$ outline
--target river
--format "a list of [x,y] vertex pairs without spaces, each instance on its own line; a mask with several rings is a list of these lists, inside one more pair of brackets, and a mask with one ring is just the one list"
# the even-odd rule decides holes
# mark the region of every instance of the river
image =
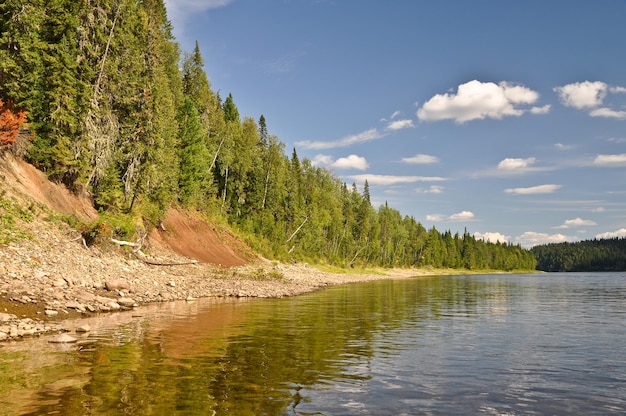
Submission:
[[249,300],[211,299],[144,306],[140,310],[81,320],[91,325],[93,331],[73,345],[49,344],[50,336],[0,345],[0,414],[12,415],[45,414],[78,415],[269,415],[597,415],[626,414],[626,273],[441,276],[371,282],[338,286],[294,298]]

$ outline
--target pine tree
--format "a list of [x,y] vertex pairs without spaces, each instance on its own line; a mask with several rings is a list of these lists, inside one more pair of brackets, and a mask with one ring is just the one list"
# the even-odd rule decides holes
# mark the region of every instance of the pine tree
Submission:
[[188,98],[185,102],[179,114],[180,134],[180,149],[179,153],[180,167],[179,181],[180,199],[185,205],[190,205],[200,208],[211,195],[209,190],[212,189],[212,176],[209,168],[210,156],[204,140],[204,134],[199,115],[192,101]]
[[238,108],[235,104],[231,92],[228,96],[222,106],[224,117],[226,123],[235,122],[239,123],[240,119]]
[[268,146],[268,132],[266,122],[264,115],[261,115],[258,122],[259,126],[259,141],[261,146],[265,148]]
[[216,99],[210,88],[210,84],[204,70],[204,60],[202,56],[198,42],[196,41],[194,49],[192,53],[186,54],[183,60],[182,79],[183,91],[186,97],[190,98],[202,118],[207,117],[208,112],[212,110],[212,105]]

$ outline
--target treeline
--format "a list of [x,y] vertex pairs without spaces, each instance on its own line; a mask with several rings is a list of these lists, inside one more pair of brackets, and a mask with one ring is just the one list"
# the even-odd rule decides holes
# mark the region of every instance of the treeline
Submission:
[[[536,266],[532,253],[516,245],[484,243],[465,232],[462,236],[426,229],[412,217],[405,217],[385,204],[376,210],[371,204],[367,183],[362,192],[341,182],[327,170],[312,165],[308,159],[300,160],[295,149],[289,157],[282,142],[268,131],[265,118],[241,117],[231,94],[223,99],[211,89],[198,44],[191,53],[180,53],[162,0],[7,0],[0,4],[0,98],[16,111],[26,111],[31,141],[12,144],[33,164],[74,191],[90,193],[97,208],[108,215],[135,219],[137,226],[155,226],[169,208],[175,205],[225,219],[242,233],[257,250],[270,257],[323,261],[338,265],[425,266],[464,268],[532,269]],[[128,233],[128,228],[116,227],[113,232]]]
[[570,243],[566,242],[535,246],[531,249],[536,257],[538,270],[553,272],[589,272],[612,271],[626,271],[626,238],[615,238],[611,239],[600,239],[588,240]]

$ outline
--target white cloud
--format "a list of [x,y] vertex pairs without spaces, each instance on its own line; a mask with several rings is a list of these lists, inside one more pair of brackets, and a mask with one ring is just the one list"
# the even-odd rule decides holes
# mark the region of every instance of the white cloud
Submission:
[[475,232],[474,237],[479,240],[483,240],[488,242],[495,243],[499,242],[501,243],[505,242],[509,243],[510,237],[502,234],[498,232],[484,232],[486,233]]
[[618,119],[626,119],[626,111],[616,111],[609,108],[602,107],[604,108],[598,108],[591,111],[589,113],[590,116],[595,117],[613,118]]
[[439,194],[443,193],[445,188],[442,186],[437,185],[433,185],[428,188],[418,188],[415,190],[417,193],[432,194]]
[[459,221],[470,220],[474,218],[476,216],[470,211],[462,211],[462,212],[454,214],[449,217],[449,220],[454,221]]
[[396,120],[389,123],[386,130],[390,130],[394,131],[403,129],[408,128],[413,128],[415,127],[413,121],[409,119],[405,119],[401,120]]
[[173,22],[175,27],[183,27],[189,16],[209,10],[226,6],[234,0],[165,0],[165,5],[167,9],[168,18]]
[[540,115],[549,113],[550,109],[551,109],[551,105],[548,104],[541,107],[532,107],[530,110],[531,113],[536,115]]
[[515,242],[526,248],[529,248],[537,245],[553,243],[559,243],[569,241],[575,239],[562,234],[550,234],[528,231],[519,236],[515,237]]
[[296,145],[309,149],[314,149],[319,150],[350,146],[356,144],[375,140],[379,139],[385,136],[385,135],[379,132],[376,128],[373,128],[357,134],[348,136],[336,141],[302,141],[296,142]]
[[369,168],[369,164],[365,158],[353,154],[346,157],[335,160],[329,155],[321,155],[316,155],[312,161],[313,165],[323,164],[332,168],[341,169],[350,169],[365,170]]
[[603,207],[599,207],[592,209],[592,212],[597,213],[601,213],[606,211],[607,210]]
[[626,88],[619,86],[609,86],[605,83],[600,81],[591,82],[585,81],[554,88],[554,91],[558,94],[563,105],[581,110],[589,110],[589,115],[593,117],[599,117],[621,119],[626,119],[626,111],[620,111],[610,108],[602,106],[607,93],[622,93],[626,92]]
[[578,217],[574,219],[565,220],[563,224],[557,227],[554,228],[559,229],[565,229],[574,227],[587,226],[593,226],[597,225],[597,223],[591,220],[585,220]]
[[367,158],[361,157],[353,154],[346,157],[337,159],[332,165],[332,167],[340,169],[353,169],[364,170],[369,168],[369,164],[366,159]]
[[317,154],[312,160],[312,164],[315,166],[322,164],[328,166],[334,163],[334,159],[329,155]]
[[562,187],[562,185],[548,184],[542,185],[532,187],[524,188],[513,188],[505,189],[505,193],[517,195],[547,194],[553,193]]
[[392,119],[394,119],[402,113],[400,111],[396,111],[389,117]]
[[612,93],[626,93],[626,87],[616,86],[612,86],[614,87],[610,87],[609,90]]
[[[478,177],[504,177],[529,174],[554,170],[558,167],[552,166],[553,167],[547,166],[539,167],[533,166],[537,161],[537,159],[533,157],[529,158],[506,158],[500,161],[495,168],[491,168],[481,171],[476,172],[471,176]],[[508,190],[505,192],[513,193],[512,191]]]
[[434,222],[445,221],[469,221],[474,219],[475,215],[470,211],[463,211],[458,213],[447,216],[440,214],[430,214],[426,216],[426,220]]
[[506,158],[501,161],[497,166],[498,170],[514,171],[515,170],[525,170],[537,161],[534,157],[530,158],[523,159],[521,158]]
[[438,214],[429,214],[425,217],[428,221],[437,222],[442,221],[446,218],[444,215]]
[[618,143],[616,144],[626,143],[626,137],[612,137],[607,140],[610,142]]
[[606,83],[598,81],[593,82],[587,81],[569,84],[563,86],[554,88],[554,90],[559,96],[562,102],[566,106],[581,109],[597,107],[601,105],[606,95],[608,87]]
[[557,143],[553,146],[557,149],[562,150],[568,150],[573,148],[574,147],[570,145],[566,145],[561,143]]
[[402,162],[410,164],[432,164],[440,162],[438,157],[424,154],[417,154],[417,155],[407,158],[401,158]]
[[620,229],[612,232],[608,232],[597,234],[595,237],[598,239],[604,239],[621,238],[626,237],[626,228],[622,228]]
[[446,181],[446,178],[438,177],[410,176],[379,175],[373,174],[364,174],[360,175],[353,175],[349,177],[356,181],[363,182],[367,179],[369,185],[390,185],[423,182],[431,182]]
[[626,166],[626,153],[622,154],[610,155],[598,155],[594,160],[592,164],[602,166]]
[[498,83],[474,81],[459,85],[456,93],[437,94],[424,103],[422,107],[417,111],[417,115],[420,120],[431,121],[436,121],[449,119],[454,120],[458,123],[462,123],[473,120],[489,118],[500,119],[506,116],[521,116],[526,110],[517,106],[534,103],[540,98],[538,93],[521,85],[516,85],[505,82]]

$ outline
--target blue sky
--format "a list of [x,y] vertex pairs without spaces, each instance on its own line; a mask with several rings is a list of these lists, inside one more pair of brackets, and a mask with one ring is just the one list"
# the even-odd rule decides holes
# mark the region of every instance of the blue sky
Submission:
[[626,235],[626,0],[548,1],[279,0],[165,0],[181,49],[191,51],[198,40],[211,86],[224,97],[232,93],[241,114],[257,119],[264,114],[269,131],[286,144],[289,156],[294,146],[300,158],[307,158],[360,189],[367,178],[375,207],[387,202],[403,214],[412,216],[426,227],[463,232],[465,228],[480,238],[510,242],[528,247],[536,244]]

